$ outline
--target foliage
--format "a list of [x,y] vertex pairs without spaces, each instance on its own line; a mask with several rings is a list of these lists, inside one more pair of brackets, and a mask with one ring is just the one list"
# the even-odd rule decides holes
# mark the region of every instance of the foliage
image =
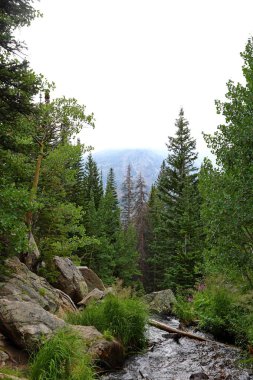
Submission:
[[85,352],[84,341],[78,335],[78,334],[69,328],[60,330],[50,339],[43,345],[33,359],[31,365],[31,380],[91,380],[95,378],[91,363],[90,357]]
[[127,167],[125,178],[122,184],[122,188],[121,207],[121,218],[123,226],[127,229],[130,223],[132,222],[134,205],[134,185],[131,166],[130,163]]
[[115,263],[114,276],[123,280],[125,286],[132,285],[137,278],[140,274],[139,267],[139,254],[137,250],[137,240],[136,231],[133,225],[129,224],[127,228],[121,229],[118,234],[115,244],[115,252],[116,250],[115,259]]
[[[236,271],[237,275],[248,281],[248,286],[253,287],[253,265],[252,252],[253,242],[252,235],[253,227],[252,210],[253,201],[252,182],[253,178],[252,153],[252,143],[251,138],[253,126],[252,117],[253,107],[252,103],[253,87],[253,41],[251,37],[248,42],[244,51],[241,55],[244,61],[242,69],[246,85],[236,84],[230,80],[227,84],[226,102],[216,101],[217,112],[225,117],[225,124],[219,125],[214,135],[206,135],[205,138],[212,153],[216,155],[217,166],[213,167],[208,160],[204,164],[201,175],[200,189],[204,200],[202,214],[206,228],[207,242],[207,258],[210,264],[209,271],[211,267],[226,268],[232,273]],[[212,265],[217,261],[217,265]]]
[[[192,287],[198,276],[198,272],[193,268],[197,268],[201,259],[201,232],[200,211],[199,207],[200,199],[197,187],[197,170],[194,165],[197,157],[195,150],[196,141],[191,137],[187,121],[184,117],[183,109],[181,109],[176,124],[176,133],[175,137],[169,137],[168,150],[168,157],[163,163],[157,183],[157,192],[152,194],[154,207],[159,206],[159,212],[161,216],[155,215],[155,211],[151,211],[158,222],[155,226],[152,220],[150,227],[154,229],[151,232],[153,239],[149,247],[149,261],[155,271],[160,267],[160,277],[157,281],[158,288],[170,287],[171,289]],[[161,202],[154,199],[157,195]]]
[[138,299],[132,298],[120,298],[109,294],[106,298],[99,303],[89,305],[82,311],[77,313],[69,314],[67,320],[71,324],[94,326],[102,333],[106,331],[121,341],[128,353],[132,350],[137,350],[143,348],[145,344],[145,327],[148,315],[146,306]]

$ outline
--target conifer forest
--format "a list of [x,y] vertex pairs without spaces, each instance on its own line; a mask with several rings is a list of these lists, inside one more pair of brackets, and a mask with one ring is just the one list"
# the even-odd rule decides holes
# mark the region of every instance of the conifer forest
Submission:
[[95,114],[86,112],[86,107],[73,98],[54,98],[54,85],[41,75],[36,74],[23,54],[25,46],[15,35],[17,28],[27,26],[39,15],[31,0],[5,0],[0,2],[0,259],[1,276],[6,273],[5,263],[7,258],[15,256],[22,257],[28,250],[28,237],[31,232],[41,253],[41,263],[38,273],[52,283],[56,280],[52,261],[54,256],[69,257],[76,265],[87,266],[95,271],[105,284],[109,285],[120,279],[124,287],[132,287],[138,295],[171,288],[177,299],[174,312],[185,321],[198,321],[201,327],[217,336],[246,348],[253,346],[253,37],[248,40],[242,54],[244,83],[235,83],[232,78],[227,83],[225,101],[216,100],[216,111],[223,117],[224,123],[217,126],[215,133],[203,136],[212,157],[208,156],[199,164],[196,142],[191,133],[191,122],[180,105],[175,116],[175,134],[168,136],[168,140],[160,143],[166,145],[166,157],[161,164],[159,176],[149,192],[142,172],[134,178],[130,163],[126,168],[122,184],[117,186],[113,166],[109,171],[104,186],[101,172],[90,149],[76,137],[83,127],[95,128]]

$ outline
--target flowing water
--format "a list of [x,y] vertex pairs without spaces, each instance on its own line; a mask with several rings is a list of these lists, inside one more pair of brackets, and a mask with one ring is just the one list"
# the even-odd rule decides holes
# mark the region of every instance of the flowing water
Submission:
[[[119,371],[103,375],[101,380],[186,380],[191,379],[200,380],[204,379],[217,380],[249,380],[253,379],[253,373],[242,368],[241,355],[241,351],[237,348],[214,342],[203,342],[166,333],[153,327],[149,327],[147,334],[148,334],[149,348],[147,352],[130,358],[126,361],[123,369]],[[179,322],[173,319],[164,321],[173,327],[178,328]]]

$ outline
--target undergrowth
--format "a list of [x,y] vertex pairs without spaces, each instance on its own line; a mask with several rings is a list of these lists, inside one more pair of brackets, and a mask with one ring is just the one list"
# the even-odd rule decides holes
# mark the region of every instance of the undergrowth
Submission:
[[175,314],[184,322],[189,323],[197,321],[200,328],[213,334],[215,338],[225,341],[238,344],[243,347],[253,346],[253,290],[244,290],[242,286],[235,286],[221,276],[213,278],[208,279],[204,288],[194,291],[190,298],[177,297],[177,301],[174,307]]
[[94,380],[95,378],[94,372],[91,365],[90,357],[84,350],[84,343],[77,333],[68,328],[65,328],[60,330],[50,339],[44,343],[44,344],[33,358],[30,367],[30,380]]
[[112,295],[108,295],[105,299],[98,303],[94,303],[89,305],[82,311],[74,313],[68,314],[67,318],[67,322],[77,325],[94,326],[102,333],[107,335],[110,334],[120,341],[124,346],[126,353],[130,354],[130,351],[137,351],[145,347],[146,342],[145,335],[146,324],[148,317],[148,313],[146,305],[143,302],[136,298],[123,298]]

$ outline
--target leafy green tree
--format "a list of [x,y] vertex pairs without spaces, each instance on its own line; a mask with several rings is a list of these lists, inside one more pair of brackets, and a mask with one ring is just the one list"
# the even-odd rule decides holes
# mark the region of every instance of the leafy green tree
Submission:
[[226,102],[216,101],[217,112],[225,117],[226,122],[220,125],[213,136],[209,135],[204,136],[208,145],[216,156],[216,167],[212,165],[210,161],[206,160],[202,169],[200,185],[201,193],[204,200],[202,211],[202,215],[206,229],[207,239],[207,269],[212,270],[222,270],[229,275],[236,275],[247,281],[249,287],[253,288],[253,259],[252,255],[253,243],[253,192],[252,188],[253,174],[252,154],[253,108],[253,38],[248,40],[244,53],[240,53],[244,61],[242,69],[246,84],[235,83],[231,80],[227,84]]
[[17,254],[26,249],[27,245],[27,231],[24,218],[24,214],[29,210],[29,194],[27,186],[27,178],[30,179],[28,152],[32,145],[29,137],[31,132],[30,126],[23,120],[35,112],[33,104],[33,96],[37,94],[41,86],[41,80],[29,67],[29,63],[22,58],[22,45],[16,38],[14,34],[17,27],[28,25],[36,15],[36,12],[31,5],[31,1],[10,1],[2,1],[0,5],[0,158],[0,175],[1,179],[0,190],[0,208],[1,212],[0,225],[0,250],[1,254],[0,259],[2,262],[9,254]]

